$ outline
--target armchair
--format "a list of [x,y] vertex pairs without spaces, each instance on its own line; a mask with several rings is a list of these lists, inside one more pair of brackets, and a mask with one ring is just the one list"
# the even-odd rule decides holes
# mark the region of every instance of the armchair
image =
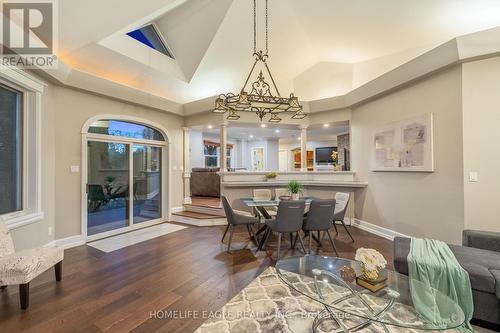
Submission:
[[0,218],[0,289],[3,290],[9,285],[19,285],[20,301],[21,309],[27,309],[29,305],[29,285],[32,280],[51,267],[55,267],[55,273],[56,281],[62,280],[62,262],[64,255],[63,250],[57,247],[43,247],[15,252],[11,235],[1,217]]

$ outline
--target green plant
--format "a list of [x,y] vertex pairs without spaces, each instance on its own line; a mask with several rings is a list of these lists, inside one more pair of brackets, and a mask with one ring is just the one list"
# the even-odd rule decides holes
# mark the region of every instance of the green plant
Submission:
[[292,180],[288,182],[287,187],[290,192],[290,193],[295,194],[299,193],[303,187],[303,186],[300,182],[293,180]]
[[277,177],[277,173],[275,172],[272,172],[265,174],[265,178],[268,179],[275,179]]
[[116,179],[116,177],[110,176],[106,176],[104,179],[106,183],[110,183],[109,184],[114,182]]

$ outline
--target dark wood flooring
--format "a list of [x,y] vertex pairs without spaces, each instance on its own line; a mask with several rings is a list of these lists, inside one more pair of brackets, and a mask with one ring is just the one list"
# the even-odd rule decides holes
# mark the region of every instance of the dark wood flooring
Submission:
[[[255,252],[255,247],[246,242],[247,235],[242,229],[233,239],[234,252],[230,255],[224,251],[226,247],[220,244],[223,227],[192,227],[110,253],[105,253],[87,246],[81,246],[66,251],[63,269],[63,280],[57,284],[54,279],[54,271],[50,270],[32,282],[29,310],[20,311],[17,286],[10,286],[0,293],[0,332],[130,332],[192,332],[203,322],[204,318],[164,319],[150,319],[150,312],[157,310],[174,310],[183,315],[188,311],[216,311],[269,266],[274,264],[273,241],[268,252]],[[369,247],[379,249],[392,267],[392,242],[351,227],[356,243],[351,243],[345,231],[339,228],[340,234],[335,241],[342,257],[353,258],[356,247]],[[323,254],[333,255],[330,245],[325,240]],[[283,255],[292,255],[290,250]]]

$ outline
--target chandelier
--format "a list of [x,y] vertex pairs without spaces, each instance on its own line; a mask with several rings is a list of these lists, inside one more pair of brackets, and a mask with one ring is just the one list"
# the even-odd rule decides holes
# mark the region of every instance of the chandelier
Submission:
[[[268,121],[276,123],[281,121],[280,115],[283,113],[294,113],[290,118],[297,119],[302,119],[306,117],[306,113],[303,112],[303,108],[298,99],[292,92],[289,97],[281,97],[268,65],[267,60],[269,58],[268,49],[268,0],[265,1],[265,52],[256,50],[256,41],[257,37],[256,28],[256,0],[253,0],[253,32],[254,36],[253,45],[253,55],[255,58],[253,65],[239,94],[228,93],[219,95],[215,102],[214,113],[224,113],[229,112],[227,120],[238,120],[240,117],[237,112],[255,112],[262,122],[265,116],[269,116]],[[256,68],[260,62],[272,84],[272,86],[267,81],[261,69],[253,83],[249,84],[250,79]],[[247,86],[251,92],[247,92]]]

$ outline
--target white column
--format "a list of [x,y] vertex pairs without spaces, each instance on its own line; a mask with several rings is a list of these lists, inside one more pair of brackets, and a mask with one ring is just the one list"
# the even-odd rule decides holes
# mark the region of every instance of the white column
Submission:
[[301,130],[301,171],[307,171],[307,125],[302,125],[300,126]]
[[226,123],[222,123],[220,127],[220,171],[223,172],[227,172],[227,125]]
[[184,173],[183,171],[184,194],[184,198],[183,203],[188,204],[192,203],[190,189],[190,178],[191,174],[190,157],[190,152],[189,131],[189,127],[183,127],[183,166]]

